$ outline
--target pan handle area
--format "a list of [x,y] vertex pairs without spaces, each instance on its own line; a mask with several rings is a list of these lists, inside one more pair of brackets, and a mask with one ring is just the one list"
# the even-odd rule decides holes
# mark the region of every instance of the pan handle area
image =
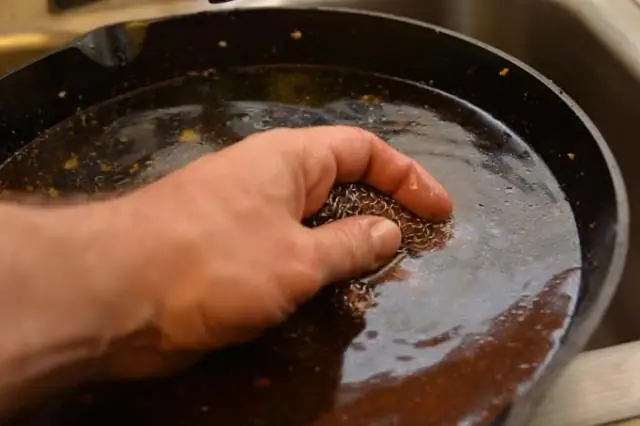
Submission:
[[119,24],[114,26],[105,27],[95,30],[85,36],[76,43],[77,48],[96,63],[107,67],[124,66],[131,62],[139,52],[144,38],[144,28],[140,28],[129,25]]

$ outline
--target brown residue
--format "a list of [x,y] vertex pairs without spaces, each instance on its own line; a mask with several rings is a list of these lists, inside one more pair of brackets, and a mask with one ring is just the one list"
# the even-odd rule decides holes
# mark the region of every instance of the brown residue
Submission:
[[458,336],[461,328],[462,327],[458,326],[452,329],[431,338],[422,340],[415,342],[412,346],[417,349],[423,349],[437,346]]
[[270,386],[272,384],[271,383],[270,379],[266,378],[257,378],[254,383],[254,387],[259,388],[265,388]]
[[506,67],[502,69],[501,69],[499,73],[500,76],[505,77],[509,72],[510,71],[508,67],[507,69]]
[[94,395],[90,393],[84,392],[79,395],[79,403],[83,405],[89,405],[93,404],[94,400]]
[[554,344],[553,333],[563,326],[571,297],[561,292],[561,286],[578,268],[572,268],[556,275],[549,280],[541,293],[535,296],[524,296],[492,321],[487,334],[467,337],[438,364],[423,371],[402,379],[376,377],[375,381],[358,384],[353,391],[359,388],[368,389],[362,398],[325,415],[315,424],[323,426],[347,424],[351,426],[370,425],[392,416],[396,424],[411,426],[445,425],[456,424],[467,417],[471,425],[488,425],[512,400],[520,385],[530,380],[543,362]]
[[373,285],[377,285],[385,283],[394,282],[400,282],[408,279],[411,275],[410,271],[404,268],[399,265],[394,265],[383,273],[372,279],[368,280],[368,284]]
[[414,357],[407,355],[398,355],[400,356],[396,356],[395,358],[397,361],[406,362],[412,361],[414,358]]
[[373,330],[369,330],[365,332],[365,336],[366,338],[371,340],[377,338],[379,334],[377,331]]

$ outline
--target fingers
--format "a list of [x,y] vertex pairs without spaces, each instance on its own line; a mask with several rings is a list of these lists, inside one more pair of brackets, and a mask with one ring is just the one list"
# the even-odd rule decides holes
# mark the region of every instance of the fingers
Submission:
[[416,214],[432,220],[443,220],[450,216],[452,209],[452,200],[442,186],[431,175],[412,159],[404,155],[374,135],[361,129],[342,126],[324,126],[304,129],[280,129],[269,132],[265,140],[277,140],[280,146],[297,148],[298,157],[295,161],[302,169],[300,174],[304,177],[306,196],[305,216],[319,209],[336,181],[343,182],[363,181],[393,197],[402,205]]
[[[431,175],[413,160],[397,151],[387,143],[370,133],[360,129],[343,127],[315,129],[318,133],[331,132],[326,138],[326,144],[333,158],[325,161],[336,161],[336,181],[356,181],[361,180],[390,195],[406,208],[417,214],[430,219],[439,220],[446,219],[452,212],[452,202],[445,190]],[[330,182],[329,187],[334,183]]]
[[313,242],[315,266],[326,274],[322,283],[331,283],[370,272],[390,260],[395,254],[401,243],[401,231],[393,222],[383,218],[370,216],[353,217],[327,224],[309,231]]

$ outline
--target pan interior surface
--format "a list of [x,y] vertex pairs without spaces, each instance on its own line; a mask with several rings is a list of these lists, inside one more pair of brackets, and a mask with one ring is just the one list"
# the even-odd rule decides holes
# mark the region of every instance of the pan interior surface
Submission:
[[56,198],[68,194],[95,194],[134,188],[155,180],[206,153],[213,152],[252,133],[276,127],[300,127],[328,124],[355,125],[372,131],[423,165],[443,183],[455,200],[453,237],[442,250],[400,263],[401,271],[376,288],[377,304],[360,318],[336,309],[333,289],[321,294],[285,324],[248,345],[219,352],[180,376],[165,382],[92,390],[90,401],[84,394],[64,405],[47,424],[72,425],[105,425],[135,419],[143,424],[175,425],[192,424],[289,426],[316,425],[401,425],[487,424],[532,382],[556,349],[572,315],[580,287],[581,248],[573,212],[553,174],[533,150],[514,132],[475,106],[429,86],[378,75],[328,67],[270,66],[199,72],[136,91],[78,113],[28,145],[0,168],[3,189],[28,191]]

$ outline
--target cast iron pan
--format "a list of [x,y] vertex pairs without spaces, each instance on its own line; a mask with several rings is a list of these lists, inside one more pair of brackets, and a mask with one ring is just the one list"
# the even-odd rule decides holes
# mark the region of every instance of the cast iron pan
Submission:
[[91,389],[16,420],[16,424],[50,425],[113,424],[276,426],[339,425],[447,425],[522,424],[555,371],[583,346],[606,306],[620,276],[627,247],[628,218],[627,201],[620,173],[602,137],[583,113],[557,87],[521,63],[483,44],[431,26],[389,16],[334,10],[259,9],[178,17],[144,25],[105,28],[0,80],[0,132],[4,165],[0,170],[3,189],[60,196],[126,190],[150,182],[206,152],[214,151],[262,129],[337,123],[361,126],[375,132],[428,168],[456,198],[451,238],[436,250],[402,259],[375,289],[375,302],[356,316],[336,304],[336,289],[321,294],[289,321],[251,344],[219,352],[179,377],[159,382]]

